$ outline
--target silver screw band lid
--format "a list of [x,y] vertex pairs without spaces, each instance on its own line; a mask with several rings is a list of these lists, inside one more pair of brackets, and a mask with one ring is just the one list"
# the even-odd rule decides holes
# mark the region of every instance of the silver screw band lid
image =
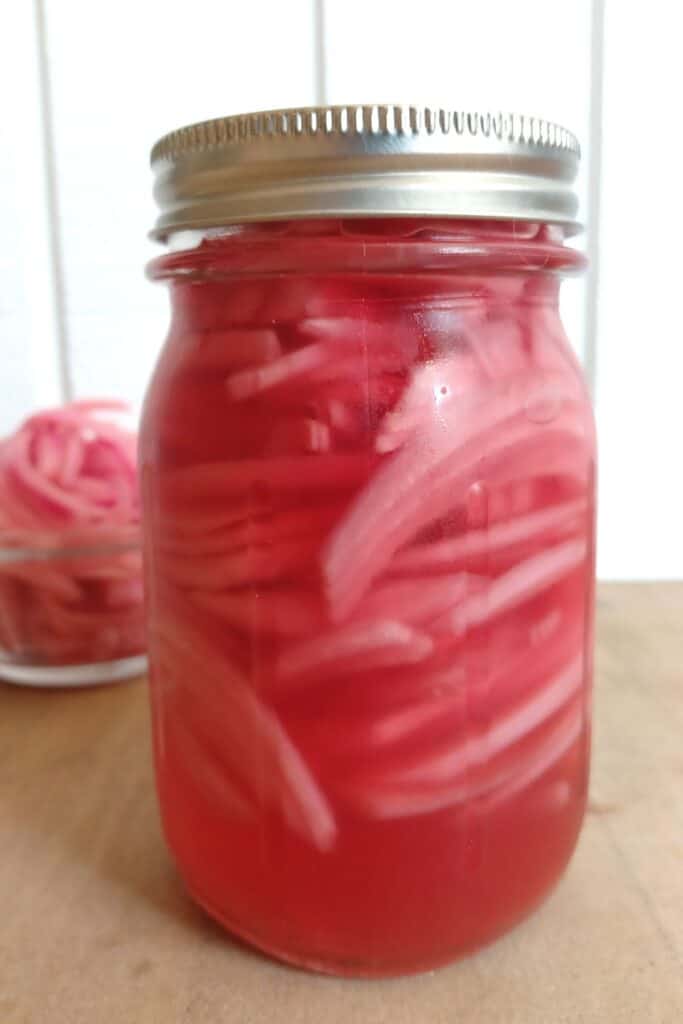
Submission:
[[151,163],[155,178],[154,193],[160,212],[151,236],[162,241],[176,231],[217,227],[236,223],[299,218],[401,216],[467,217],[540,221],[563,225],[570,234],[580,229],[575,220],[578,204],[574,186],[580,154],[577,138],[557,124],[525,115],[464,112],[443,109],[384,105],[298,108],[260,112],[211,120],[178,129],[160,139],[152,149]]

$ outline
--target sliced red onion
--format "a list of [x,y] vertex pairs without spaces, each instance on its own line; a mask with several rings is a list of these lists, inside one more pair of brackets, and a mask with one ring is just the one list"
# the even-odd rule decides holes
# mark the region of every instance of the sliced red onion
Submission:
[[12,622],[12,630],[0,628],[0,645],[7,655],[28,664],[80,664],[129,656],[143,650],[142,594],[135,434],[111,418],[129,411],[126,405],[116,400],[87,400],[32,415],[13,435],[0,442],[0,622]]

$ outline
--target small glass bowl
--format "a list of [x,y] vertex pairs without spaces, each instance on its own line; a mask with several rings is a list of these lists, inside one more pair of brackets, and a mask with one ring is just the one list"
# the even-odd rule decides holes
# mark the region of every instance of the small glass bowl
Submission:
[[124,680],[144,673],[147,665],[143,606],[142,555],[139,539],[122,539],[120,535],[66,537],[37,535],[30,545],[0,531],[0,679],[25,685],[70,687],[101,684]]

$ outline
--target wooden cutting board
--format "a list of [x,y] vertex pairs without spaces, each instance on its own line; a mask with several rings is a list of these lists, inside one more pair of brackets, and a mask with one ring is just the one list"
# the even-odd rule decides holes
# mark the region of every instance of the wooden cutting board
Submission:
[[683,1020],[683,583],[602,585],[599,592],[595,748],[590,809],[579,847],[564,880],[541,910],[512,933],[477,955],[431,974],[394,981],[348,981],[311,975],[281,966],[235,944],[189,902],[174,871],[160,834],[150,760],[147,699],[142,681],[99,690],[50,692],[0,685],[0,1024],[413,1024],[681,1024]]

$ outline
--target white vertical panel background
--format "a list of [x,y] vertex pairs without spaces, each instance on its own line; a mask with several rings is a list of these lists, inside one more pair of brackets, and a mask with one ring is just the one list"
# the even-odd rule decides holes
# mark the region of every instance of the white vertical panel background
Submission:
[[598,294],[597,409],[600,444],[599,571],[606,578],[679,578],[683,576],[683,396],[683,326],[677,307],[681,296],[683,217],[680,198],[683,139],[680,129],[681,68],[679,6],[667,0],[651,0],[647,5],[609,0],[606,6],[603,117],[603,179],[600,226],[601,255]]
[[154,217],[148,156],[151,143],[170,128],[230,111],[261,108],[276,103],[314,103],[315,59],[311,0],[290,0],[286,5],[257,0],[242,4],[226,4],[220,0],[195,0],[191,5],[177,0],[119,0],[115,3],[92,3],[87,0],[45,0],[51,113],[55,129],[55,159],[57,175],[57,223],[64,280],[70,383],[75,394],[115,394],[139,401],[165,330],[166,302],[164,290],[145,281],[142,267],[156,250],[145,238]]
[[49,211],[45,123],[42,99],[39,27],[31,3],[24,0],[5,0],[0,6],[0,92],[3,102],[0,119],[0,435],[13,427],[18,418],[34,407],[54,403],[60,395],[60,365]]
[[[590,304],[585,349],[580,287],[572,283],[563,306],[568,327],[589,367],[595,370],[601,449],[600,573],[604,578],[683,576],[683,476],[674,449],[683,434],[682,404],[677,393],[683,369],[680,327],[673,307],[677,293],[676,240],[682,216],[671,203],[682,142],[669,128],[676,121],[675,89],[662,93],[655,74],[633,75],[633,58],[650,38],[652,60],[674,69],[678,65],[674,5],[656,0],[646,7],[607,0],[604,77],[596,71],[596,32],[604,0],[549,3],[545,0],[483,0],[470,4],[426,0],[402,8],[388,0],[252,0],[248,3],[196,0],[191,7],[177,0],[93,4],[85,0],[4,0],[0,7],[0,92],[6,98],[0,148],[0,340],[2,344],[1,432],[35,406],[48,404],[70,390],[77,394],[110,393],[139,400],[166,326],[165,293],[144,281],[143,265],[155,250],[144,238],[153,216],[147,156],[151,142],[170,127],[227,112],[315,102],[394,101],[524,110],[567,124],[583,139],[585,157],[580,185],[583,213],[589,220],[601,195],[597,352],[592,349]],[[594,175],[602,133],[602,190]],[[601,80],[604,84],[604,118],[598,116]],[[633,146],[634,125],[642,142]]]

